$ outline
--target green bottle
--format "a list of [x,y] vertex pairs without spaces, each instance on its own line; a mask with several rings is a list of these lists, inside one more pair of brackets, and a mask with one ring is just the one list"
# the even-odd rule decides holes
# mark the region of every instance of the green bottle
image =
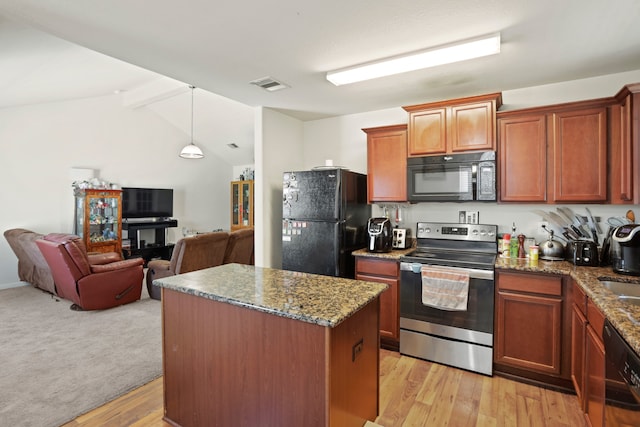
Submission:
[[517,258],[518,256],[518,248],[519,244],[517,239],[515,222],[514,221],[512,228],[512,232],[511,236],[512,236],[510,243],[510,248],[509,250],[511,259],[512,258]]

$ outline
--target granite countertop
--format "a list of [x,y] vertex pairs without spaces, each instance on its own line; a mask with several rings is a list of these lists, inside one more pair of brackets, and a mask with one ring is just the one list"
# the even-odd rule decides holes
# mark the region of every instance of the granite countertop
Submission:
[[155,285],[176,291],[252,309],[280,316],[329,327],[336,326],[373,300],[388,287],[386,284],[296,272],[236,264],[226,264],[220,266],[154,280]]
[[352,255],[358,257],[367,257],[384,259],[395,260],[399,260],[400,257],[406,255],[416,248],[413,246],[407,249],[394,249],[389,252],[369,252],[367,248],[357,250],[352,252]]
[[635,351],[640,355],[640,306],[618,299],[616,295],[603,286],[599,279],[638,283],[640,284],[640,277],[617,274],[609,267],[593,267],[577,266],[565,261],[546,261],[540,260],[536,263],[530,263],[528,259],[520,259],[498,258],[496,264],[496,269],[509,269],[523,271],[567,275],[571,276],[585,292]]

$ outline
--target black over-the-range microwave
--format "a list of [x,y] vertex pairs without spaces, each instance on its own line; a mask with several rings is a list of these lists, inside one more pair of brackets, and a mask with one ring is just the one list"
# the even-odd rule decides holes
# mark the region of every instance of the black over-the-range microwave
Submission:
[[413,202],[488,201],[496,201],[496,155],[495,151],[477,152],[409,158],[407,162],[407,181],[408,201]]

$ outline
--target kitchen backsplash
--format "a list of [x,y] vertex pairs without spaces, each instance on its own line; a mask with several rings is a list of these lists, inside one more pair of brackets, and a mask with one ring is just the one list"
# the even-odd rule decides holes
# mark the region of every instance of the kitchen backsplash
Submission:
[[[518,234],[522,233],[526,236],[535,238],[536,242],[547,240],[548,234],[540,226],[541,222],[546,222],[542,217],[534,212],[535,210],[550,211],[556,211],[557,207],[563,205],[531,204],[524,205],[488,203],[434,203],[400,204],[373,204],[372,215],[377,216],[385,216],[385,212],[395,227],[396,208],[400,206],[400,217],[401,221],[399,227],[411,229],[414,236],[416,231],[416,223],[420,221],[443,222],[459,223],[459,211],[478,211],[480,224],[497,224],[499,233],[511,232],[512,225],[515,221]],[[589,208],[594,216],[599,218],[599,224],[604,234],[608,229],[607,218],[617,216],[624,217],[628,209],[634,210],[637,218],[640,213],[640,205],[595,205],[573,204],[566,206],[572,209],[575,213],[584,216],[588,215],[584,207]],[[600,243],[605,235],[600,234]]]

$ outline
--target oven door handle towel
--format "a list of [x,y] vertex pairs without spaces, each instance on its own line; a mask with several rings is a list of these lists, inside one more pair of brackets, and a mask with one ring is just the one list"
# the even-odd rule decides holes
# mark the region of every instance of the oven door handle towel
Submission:
[[466,311],[467,307],[469,288],[469,273],[450,270],[445,268],[440,268],[429,266],[421,266],[422,292],[422,304],[428,306],[444,310],[457,311]]

